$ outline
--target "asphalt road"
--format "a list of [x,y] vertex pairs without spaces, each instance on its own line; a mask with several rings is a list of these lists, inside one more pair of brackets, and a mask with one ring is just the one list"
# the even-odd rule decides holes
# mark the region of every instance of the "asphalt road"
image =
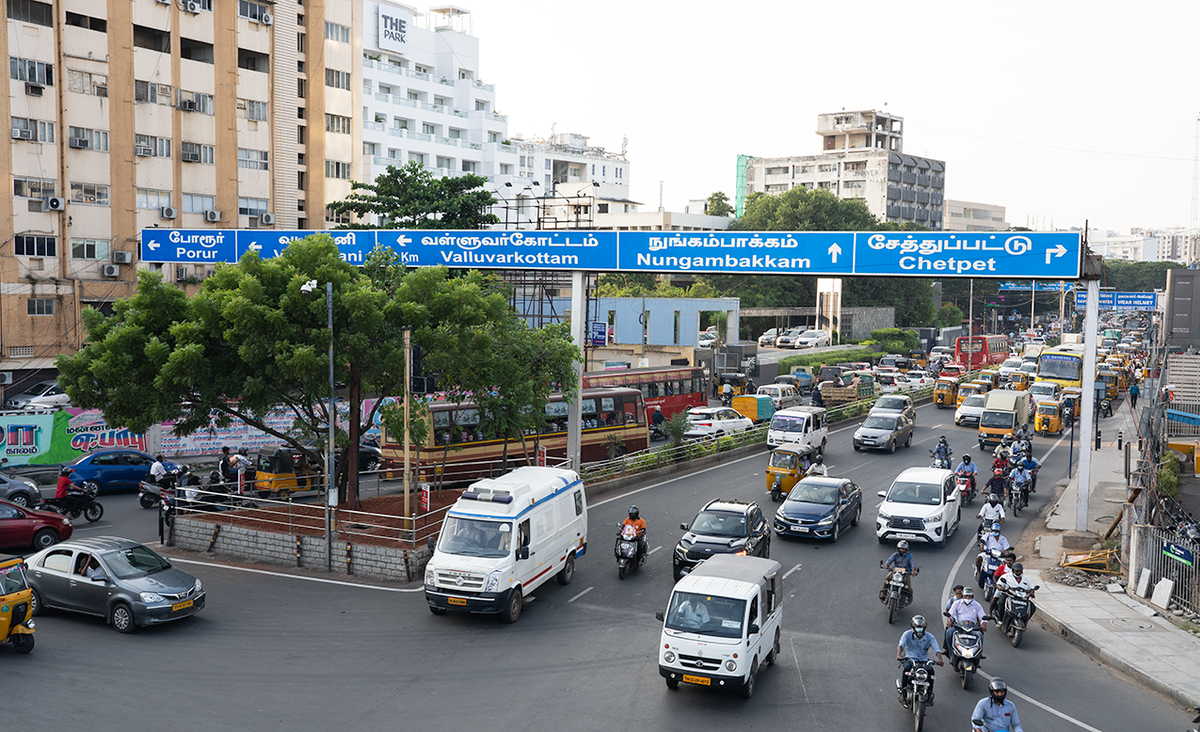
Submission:
[[[889,625],[876,593],[883,579],[877,565],[892,549],[878,544],[872,531],[877,495],[903,467],[927,464],[928,450],[943,433],[960,454],[971,443],[972,431],[951,426],[951,412],[921,407],[914,446],[893,455],[852,452],[849,428],[831,436],[827,460],[833,474],[853,478],[865,491],[864,521],[835,544],[773,538],[771,552],[787,575],[782,662],[760,674],[754,699],[688,686],[670,692],[656,671],[660,625],[652,615],[664,606],[672,586],[670,552],[684,522],[711,497],[757,499],[768,514],[775,510],[766,494],[761,454],[594,504],[590,510],[591,544],[570,586],[542,586],[516,625],[506,626],[489,617],[429,614],[419,589],[325,584],[274,571],[260,574],[212,564],[178,563],[202,579],[210,595],[206,609],[191,619],[122,636],[98,620],[56,613],[39,619],[36,648],[28,657],[0,647],[9,700],[5,720],[74,729],[158,730],[168,727],[222,729],[398,729],[419,725],[427,729],[620,730],[686,730],[730,728],[873,730],[911,728],[911,715],[895,701],[895,645],[906,624]],[[1039,627],[1016,650],[989,632],[982,671],[1007,679],[1027,730],[1184,730],[1189,717],[1173,704],[1127,681]],[[946,586],[970,580],[969,521],[944,550],[917,547],[916,603],[910,609],[938,624]],[[614,526],[634,502],[648,521],[652,555],[643,570],[619,582],[610,550]],[[965,693],[947,668],[942,668],[926,730],[965,730],[986,679]],[[104,532],[152,538],[153,512],[140,510],[130,495],[107,500]],[[1065,474],[1066,443],[1040,438],[1034,443],[1039,458],[1052,449],[1033,503],[1045,507],[1049,485]],[[1014,538],[1035,516],[1010,519],[1006,533]]]

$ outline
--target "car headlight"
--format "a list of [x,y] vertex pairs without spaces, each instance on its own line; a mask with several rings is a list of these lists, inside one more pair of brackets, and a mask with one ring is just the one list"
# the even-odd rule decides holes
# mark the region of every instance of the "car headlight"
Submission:
[[730,660],[725,661],[725,666],[726,670],[731,672],[736,669],[736,661]]
[[196,579],[194,586],[194,591],[199,592],[204,588],[200,579]]
[[675,662],[676,656],[674,652],[667,650],[669,651],[664,652],[663,657],[664,662],[669,664]]
[[425,574],[424,584],[431,586],[435,584],[435,573],[433,569],[427,567]]
[[878,518],[882,520],[888,520],[892,517],[881,509],[878,513]]
[[834,520],[834,516],[828,516],[818,521],[818,525],[827,525],[832,524]]
[[498,587],[504,570],[497,570],[488,575],[484,588],[484,592],[494,592]]
[[682,544],[677,544],[674,550],[675,554],[680,557],[686,556],[686,550]]
[[159,593],[151,592],[141,592],[140,597],[142,602],[153,603],[162,602],[164,598]]

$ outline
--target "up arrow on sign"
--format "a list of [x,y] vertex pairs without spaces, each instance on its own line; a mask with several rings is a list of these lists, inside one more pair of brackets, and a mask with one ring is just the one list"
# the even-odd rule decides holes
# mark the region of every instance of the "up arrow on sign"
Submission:
[[828,252],[831,256],[833,265],[837,263],[837,259],[840,254],[842,250],[838,244],[834,243],[829,247]]
[[1068,249],[1060,243],[1056,248],[1046,250],[1046,264],[1050,265],[1051,256],[1061,257],[1067,253]]

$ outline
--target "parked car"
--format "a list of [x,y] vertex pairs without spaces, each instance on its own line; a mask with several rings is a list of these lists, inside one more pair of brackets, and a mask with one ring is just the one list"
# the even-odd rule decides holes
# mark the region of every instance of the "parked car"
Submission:
[[810,536],[818,538],[829,538],[833,543],[839,539],[842,529],[859,525],[862,509],[862,490],[848,479],[834,477],[812,476],[800,480],[789,492],[787,498],[776,511],[773,522],[774,531],[781,536]]
[[777,337],[783,333],[782,329],[772,328],[764,332],[758,339],[758,345],[761,347],[770,347],[774,346]]
[[48,609],[69,610],[102,617],[119,632],[130,633],[140,626],[164,623],[193,615],[204,608],[206,597],[201,581],[193,576],[172,566],[169,561],[136,541],[115,537],[94,537],[68,541],[42,550],[27,560],[28,579],[33,591],[33,612],[36,616]]
[[884,449],[894,454],[897,445],[911,446],[913,431],[913,424],[904,414],[894,413],[869,414],[853,435],[853,446],[856,452],[865,449]]
[[876,383],[880,385],[883,394],[898,392],[913,392],[914,386],[903,373],[895,372],[883,372],[876,375]]
[[911,397],[895,393],[881,396],[872,407],[868,414],[903,414],[915,426],[915,409]]
[[770,542],[770,530],[757,503],[734,500],[717,500],[709,501],[690,523],[680,524],[685,533],[673,550],[673,574],[676,581],[701,562],[716,554],[739,554],[769,558]]
[[52,511],[42,511],[0,500],[0,547],[26,547],[33,546],[39,549],[51,546],[71,537],[74,528],[70,519]]
[[753,422],[731,408],[721,407],[699,407],[688,410],[687,415],[688,428],[683,437],[690,439],[695,439],[729,434],[748,430],[753,426]]
[[25,507],[35,506],[41,498],[40,490],[36,482],[28,478],[17,477],[4,473],[0,473],[0,499],[6,500],[18,506]]
[[821,330],[807,330],[800,334],[794,343],[794,348],[811,348],[826,347],[831,345],[831,336],[827,331]]
[[796,339],[804,332],[802,328],[793,328],[785,331],[777,337],[774,344],[776,348],[794,348]]
[[958,408],[955,413],[954,424],[961,426],[978,426],[981,416],[983,412],[986,398],[984,394],[974,394],[967,397]]
[[[121,448],[114,448],[85,454],[74,460],[62,465],[72,467],[71,481],[79,485],[94,484],[98,492],[137,489],[139,483],[148,477],[150,468],[154,461],[152,456],[137,450]],[[186,465],[165,459],[163,463],[168,471],[185,469]]]
[[703,332],[698,335],[697,345],[702,348],[712,348],[718,341],[717,335],[712,333]]
[[879,544],[894,540],[922,541],[944,547],[948,538],[959,526],[961,510],[960,493],[955,488],[953,471],[944,469],[916,467],[906,469],[894,481],[888,490],[877,493],[883,500],[878,509],[876,531]]
[[5,405],[7,409],[26,409],[30,410],[43,409],[57,409],[66,407],[70,405],[70,398],[62,388],[54,381],[43,381],[35,384],[6,400]]

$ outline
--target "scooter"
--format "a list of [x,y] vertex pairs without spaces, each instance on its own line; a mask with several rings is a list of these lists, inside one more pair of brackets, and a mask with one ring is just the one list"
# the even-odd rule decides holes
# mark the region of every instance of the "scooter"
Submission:
[[[948,659],[952,668],[959,674],[961,685],[964,690],[969,690],[973,679],[984,657],[982,653],[982,634],[976,624],[971,621],[964,625],[954,624],[947,650]],[[943,612],[943,616],[950,617],[950,612]]]
[[973,500],[976,495],[976,488],[972,485],[971,476],[962,474],[958,474],[955,479],[956,481],[956,487],[961,497],[962,504],[968,504]]
[[931,449],[930,453],[932,460],[931,467],[937,469],[949,469],[950,467],[948,458],[936,454]]
[[624,579],[626,575],[638,569],[645,562],[645,555],[639,556],[639,541],[636,527],[626,524],[618,524],[619,533],[614,551],[617,562],[619,579]]
[[[910,590],[905,587],[904,576],[908,570],[900,567],[892,568],[886,589],[880,601],[888,608],[888,624],[893,623],[897,612],[910,604],[912,599]],[[886,571],[887,569],[881,560],[880,568]],[[918,570],[913,570],[912,577],[918,575]]]
[[[901,704],[912,711],[914,718],[914,732],[922,732],[926,709],[927,705],[932,693],[933,673],[931,661],[914,661],[910,672],[907,685],[902,688],[900,679],[896,681]],[[903,661],[899,665],[903,668]]]
[[81,515],[89,522],[96,522],[103,516],[104,508],[96,498],[98,487],[89,487],[72,484],[68,490],[68,494],[62,498],[53,498],[45,499],[38,507],[39,509],[50,510],[73,519],[78,519]]
[[1003,563],[1002,558],[1002,552],[998,549],[993,549],[983,560],[981,563],[980,575],[977,579],[979,587],[983,590],[985,602],[990,602],[995,593],[995,573]]
[[667,439],[666,433],[662,429],[661,425],[652,423],[650,430],[650,441],[657,441]]
[[154,507],[161,501],[161,494],[164,488],[173,488],[180,484],[180,476],[189,472],[185,469],[173,468],[168,470],[164,478],[164,483],[160,485],[152,480],[144,480],[139,483],[138,501],[142,508],[147,509]]
[[1028,622],[1032,615],[1034,610],[1032,599],[1033,592],[1041,587],[1038,585],[1027,591],[1024,587],[1012,587],[1005,590],[1003,602],[997,604],[998,615],[997,622],[1000,629],[1009,637],[1014,648],[1019,647]]

